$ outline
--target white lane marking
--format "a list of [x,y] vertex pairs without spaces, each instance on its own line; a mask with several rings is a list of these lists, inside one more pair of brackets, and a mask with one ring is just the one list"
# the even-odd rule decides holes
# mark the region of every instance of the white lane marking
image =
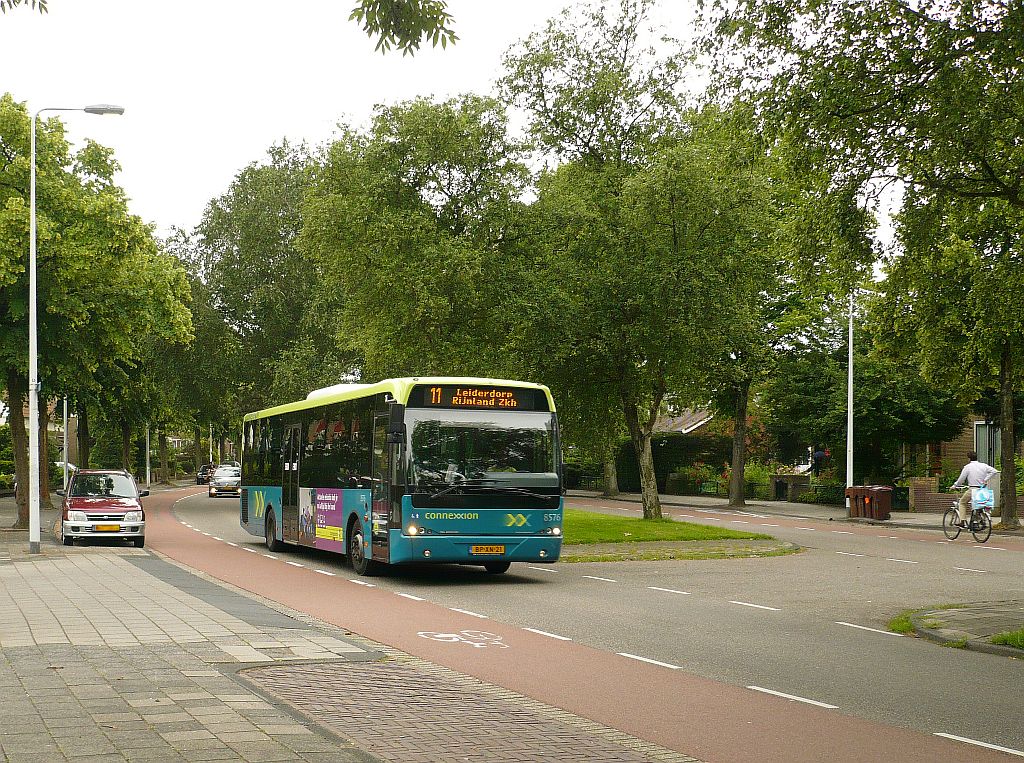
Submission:
[[243,550],[252,553],[260,553],[260,552],[254,549],[246,547],[243,547]]
[[581,577],[585,578],[597,580],[607,582],[619,582],[615,580],[602,577],[592,576],[588,575],[584,575]]
[[866,555],[857,553],[838,551],[835,553],[842,555],[846,555],[856,557],[863,557]]
[[183,525],[187,527],[191,528],[193,527],[192,525],[188,523],[182,522]]
[[899,536],[891,536],[881,535],[877,537],[895,539],[900,539]]
[[562,636],[541,630],[536,629],[528,627],[524,627],[524,630],[537,634],[565,641],[571,641],[571,638]]
[[696,518],[695,515],[682,513],[683,514],[679,514],[678,516],[690,518]]
[[229,546],[238,547],[238,544],[229,541],[225,541]]
[[900,559],[892,558],[887,558],[888,561],[898,562],[899,563],[917,564],[920,562],[909,560]]
[[698,512],[703,513],[718,513],[714,510],[698,509],[694,509]]
[[677,670],[682,668],[679,666],[639,656],[627,653],[616,653],[620,656],[672,669]]
[[323,570],[318,569],[314,569],[314,572],[324,575],[329,576],[335,576],[335,573]]
[[775,611],[781,611],[780,609],[768,606],[761,605],[734,600],[730,600],[729,603],[755,608],[766,610]]
[[273,559],[278,559],[278,557],[270,554],[266,554],[264,553],[263,555],[268,558]]
[[223,539],[219,537],[215,536],[211,536],[215,539],[213,540],[222,541],[223,541]]
[[208,537],[212,537],[210,533],[206,532],[202,532],[203,535]]
[[900,634],[889,631],[885,631],[842,621],[836,621],[836,624],[842,625],[854,628],[868,631],[885,635],[898,636],[902,634]]
[[716,517],[704,517],[703,519],[707,521],[724,521],[720,518]]
[[528,570],[529,569],[553,573],[558,571],[554,569],[549,567],[542,568],[534,566],[528,566]]
[[852,532],[850,531],[843,531],[831,530],[831,532],[838,534],[852,534]]
[[1024,751],[1018,750],[997,745],[950,734],[935,732],[935,735],[949,739],[975,745],[994,750],[1003,752],[1020,757],[1024,757]]
[[737,511],[736,513],[746,516],[750,516],[758,518],[766,518],[766,515],[762,515],[755,513],[748,512],[742,511]]
[[375,584],[368,583],[360,580],[352,579],[348,579],[353,583],[367,587],[376,587]]
[[411,594],[403,593],[396,593],[396,595],[409,599],[416,601],[425,601],[425,599]]
[[817,528],[801,527],[794,528],[798,530],[812,531],[816,531]]
[[651,590],[666,592],[683,595],[691,595],[690,592],[682,591],[671,589],[649,586],[648,588]]
[[286,561],[286,564],[293,566],[299,567],[303,567],[306,565],[292,561]]
[[457,612],[478,618],[483,619],[490,619],[485,615],[473,612],[468,610],[452,607],[450,609]]
[[833,705],[773,690],[761,687],[751,685],[746,688],[795,701],[801,702],[828,709],[838,709],[838,706]]
[[750,522],[746,520],[729,520],[734,523],[750,524]]
[[983,570],[970,568],[954,567],[953,569],[961,571],[966,571],[978,573],[986,573],[989,571]]
[[764,523],[757,523],[761,526],[775,527],[779,527],[779,525],[778,524]]
[[999,550],[1003,551],[1008,550],[1002,547],[990,546],[980,544],[976,544],[972,546],[975,548],[979,548],[991,550]]

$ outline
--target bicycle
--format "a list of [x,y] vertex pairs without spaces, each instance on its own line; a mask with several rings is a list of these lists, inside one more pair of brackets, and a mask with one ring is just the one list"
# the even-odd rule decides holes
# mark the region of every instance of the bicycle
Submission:
[[950,508],[945,513],[943,517],[943,532],[948,539],[955,540],[964,529],[969,530],[978,543],[984,543],[990,538],[992,531],[992,522],[989,508],[972,506],[967,528],[961,527],[959,517],[959,500],[955,500]]

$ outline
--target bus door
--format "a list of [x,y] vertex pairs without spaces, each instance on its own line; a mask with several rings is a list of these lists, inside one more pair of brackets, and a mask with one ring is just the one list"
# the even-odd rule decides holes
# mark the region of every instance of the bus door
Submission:
[[389,418],[388,414],[375,414],[374,419],[373,436],[372,471],[373,485],[372,490],[371,533],[372,541],[371,546],[373,559],[389,562],[388,525],[391,509],[391,489],[389,447],[387,440]]
[[298,521],[298,501],[299,471],[301,448],[301,424],[286,426],[284,432],[283,473],[282,496],[282,529],[284,541],[293,543],[297,540],[299,532]]

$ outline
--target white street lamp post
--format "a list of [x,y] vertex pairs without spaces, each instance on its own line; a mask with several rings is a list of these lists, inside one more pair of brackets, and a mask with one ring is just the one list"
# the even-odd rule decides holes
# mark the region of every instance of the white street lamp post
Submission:
[[[852,289],[849,298],[848,358],[847,420],[846,465],[847,480],[846,484],[848,489],[853,486],[853,368],[854,359],[853,355],[854,305],[854,297]],[[850,498],[846,497],[846,508],[850,509]]]
[[39,419],[38,402],[39,392],[38,369],[37,314],[36,221],[36,123],[40,114],[46,111],[82,111],[93,114],[124,114],[123,107],[106,104],[100,104],[84,107],[48,107],[40,109],[32,116],[30,135],[30,246],[29,269],[29,476],[28,484],[29,496],[29,553],[40,553],[40,507],[39,503],[40,481],[39,437],[38,425]]

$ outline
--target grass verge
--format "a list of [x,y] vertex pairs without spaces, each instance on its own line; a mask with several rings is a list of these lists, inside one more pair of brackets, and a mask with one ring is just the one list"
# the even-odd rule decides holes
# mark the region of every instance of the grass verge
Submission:
[[[959,604],[946,604],[906,610],[890,620],[887,626],[889,630],[896,633],[905,634],[913,633],[913,625],[911,621],[912,615],[922,612],[962,608],[965,605]],[[943,622],[933,619],[924,624],[928,627],[935,628],[942,627]]]
[[990,643],[997,644],[1006,645],[1020,649],[1024,649],[1024,628],[1018,630],[997,634],[990,639]]
[[564,543],[574,545],[625,542],[630,543],[660,541],[702,541],[772,539],[768,535],[738,531],[725,528],[676,521],[670,519],[648,520],[632,517],[622,517],[566,508],[564,513],[563,526]]

